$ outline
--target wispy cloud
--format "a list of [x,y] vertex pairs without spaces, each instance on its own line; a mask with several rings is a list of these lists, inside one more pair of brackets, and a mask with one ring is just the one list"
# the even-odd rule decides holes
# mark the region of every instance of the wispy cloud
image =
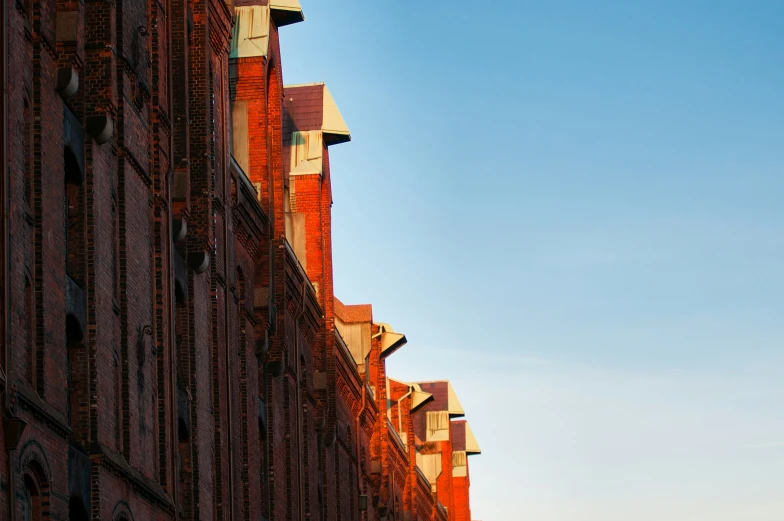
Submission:
[[745,449],[758,449],[775,448],[784,447],[784,439],[776,441],[758,444],[752,444],[744,446]]

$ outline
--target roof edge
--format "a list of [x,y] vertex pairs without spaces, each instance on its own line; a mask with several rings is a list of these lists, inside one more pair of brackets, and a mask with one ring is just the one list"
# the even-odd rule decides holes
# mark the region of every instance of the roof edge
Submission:
[[271,13],[271,18],[277,27],[281,27],[305,21],[304,13],[298,0],[271,0],[269,5]]

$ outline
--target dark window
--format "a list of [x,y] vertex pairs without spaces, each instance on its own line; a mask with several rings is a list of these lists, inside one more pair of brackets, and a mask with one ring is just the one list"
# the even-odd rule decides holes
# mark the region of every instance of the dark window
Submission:
[[80,168],[75,156],[67,147],[64,151],[64,174],[65,178],[64,203],[64,224],[66,264],[66,272],[80,283],[81,277],[79,261],[83,253],[79,244],[83,225],[82,212],[82,203],[81,199],[82,191]]
[[30,278],[25,276],[25,326],[26,340],[25,338],[27,365],[27,378],[32,387],[37,390],[38,372],[37,353],[35,347],[35,315],[33,289]]
[[35,481],[30,475],[25,475],[24,479],[23,502],[23,510],[22,521],[40,521],[42,518],[41,497],[40,490]]
[[120,369],[120,365],[115,357],[114,364],[115,394],[115,446],[118,451],[122,452],[123,426],[122,388],[122,375]]
[[88,521],[89,517],[87,513],[86,509],[83,503],[80,499],[76,497],[72,497],[69,502],[69,521]]
[[32,150],[33,146],[32,125],[32,118],[29,100],[25,97],[24,104],[22,143],[23,153],[24,199],[28,206],[32,208],[33,186]]
[[115,304],[119,303],[120,280],[119,251],[119,235],[120,235],[118,214],[116,203],[113,202],[111,209],[111,224],[113,232],[112,247],[112,258],[113,294]]

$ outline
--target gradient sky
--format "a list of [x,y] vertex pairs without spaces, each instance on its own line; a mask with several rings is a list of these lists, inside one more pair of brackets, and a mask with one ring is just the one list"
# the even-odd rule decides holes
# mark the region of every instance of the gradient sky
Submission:
[[281,29],[285,83],[326,81],[352,131],[353,143],[332,147],[335,292],[346,303],[373,303],[374,317],[406,333],[409,343],[387,362],[391,374],[404,380],[449,378],[454,384],[484,453],[470,459],[473,518],[485,521],[784,521],[784,2],[778,0],[450,1],[302,0],[307,22]]

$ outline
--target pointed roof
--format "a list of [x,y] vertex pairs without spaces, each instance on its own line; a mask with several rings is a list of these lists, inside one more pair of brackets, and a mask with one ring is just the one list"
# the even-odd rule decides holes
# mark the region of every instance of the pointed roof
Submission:
[[435,398],[434,403],[429,410],[436,411],[434,410],[448,411],[450,418],[456,418],[465,416],[465,412],[459,400],[455,391],[450,382],[446,380],[440,381],[420,382],[423,391],[433,394]]
[[372,322],[372,305],[368,304],[348,305],[343,304],[336,296],[334,302],[334,307],[335,315],[344,323],[351,323]]
[[284,124],[286,132],[300,132],[317,130],[322,131],[326,146],[351,141],[351,134],[330,92],[324,83],[310,83],[284,86],[284,103],[287,120]]

